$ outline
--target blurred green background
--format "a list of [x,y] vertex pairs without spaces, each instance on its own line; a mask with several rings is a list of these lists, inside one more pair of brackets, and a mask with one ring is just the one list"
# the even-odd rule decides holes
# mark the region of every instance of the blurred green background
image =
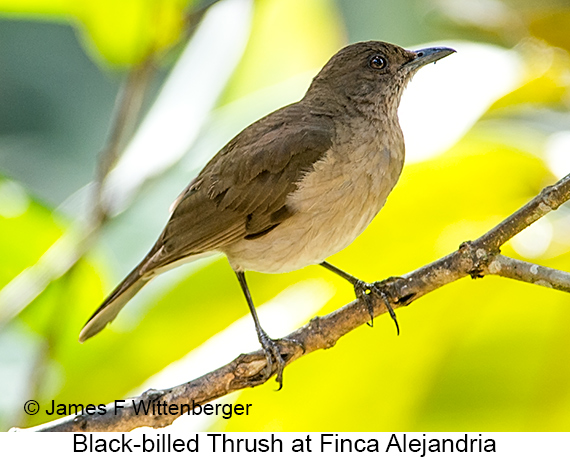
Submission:
[[[80,328],[105,296],[147,251],[167,220],[169,204],[212,155],[247,124],[282,105],[299,99],[318,69],[344,44],[373,38],[413,49],[433,40],[456,48],[458,53],[419,73],[408,89],[400,114],[409,152],[402,179],[372,226],[347,249],[331,258],[332,263],[369,282],[408,272],[456,249],[462,241],[478,237],[570,169],[570,6],[566,0],[209,0],[130,0],[110,1],[0,0],[0,392],[0,430],[50,421],[44,410],[52,403],[105,403],[141,392],[144,387],[164,388],[194,378],[257,346],[253,325],[238,284],[225,259],[217,257],[174,270],[147,286],[106,330],[82,346],[76,341]],[[226,419],[182,418],[174,424],[188,430],[265,431],[568,431],[570,427],[570,297],[564,293],[491,276],[481,280],[462,279],[397,311],[402,332],[399,338],[386,316],[344,337],[333,349],[311,354],[285,369],[285,389],[276,393],[274,381],[221,400],[254,404],[251,415]],[[280,337],[316,315],[329,312],[354,299],[351,287],[320,267],[310,267],[288,274],[247,276],[263,325],[271,336]],[[502,249],[505,254],[570,271],[570,209],[564,206],[517,236]],[[112,143],[120,157],[103,184],[101,218],[93,218],[94,192],[100,153]],[[111,133],[119,118],[116,98],[133,86],[142,111],[132,110],[116,144]],[[33,417],[23,414],[23,403],[30,398],[39,401],[43,411]]]

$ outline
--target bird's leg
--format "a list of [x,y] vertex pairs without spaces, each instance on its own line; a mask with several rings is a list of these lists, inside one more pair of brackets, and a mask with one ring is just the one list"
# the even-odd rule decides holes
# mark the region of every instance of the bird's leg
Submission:
[[259,321],[256,310],[253,304],[252,298],[248,287],[246,281],[244,272],[235,271],[244,294],[254,321],[258,339],[261,344],[266,356],[267,362],[265,373],[265,379],[267,379],[271,376],[273,369],[273,358],[277,364],[277,369],[276,380],[279,385],[279,391],[282,387],[283,383],[283,371],[285,366],[285,362],[282,357],[280,352],[279,345],[267,335],[267,334],[262,328]]
[[367,283],[345,272],[325,261],[320,264],[322,266],[345,279],[353,285],[357,298],[362,298],[366,305],[371,318],[371,322],[366,324],[372,327],[373,325],[374,314],[373,305],[370,295],[372,291],[376,292],[382,299],[390,315],[396,326],[398,336],[399,334],[399,327],[396,315],[390,303],[390,300],[385,290],[381,287],[379,287],[375,284]]

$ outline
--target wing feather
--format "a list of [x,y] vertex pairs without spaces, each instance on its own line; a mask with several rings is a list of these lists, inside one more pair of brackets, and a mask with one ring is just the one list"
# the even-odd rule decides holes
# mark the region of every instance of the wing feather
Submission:
[[218,249],[244,238],[250,239],[262,236],[293,214],[286,202],[288,195],[296,189],[296,184],[332,146],[334,126],[330,118],[315,116],[296,103],[275,112],[248,127],[232,140],[209,162],[201,173],[183,192],[174,203],[171,218],[157,242],[157,253],[147,265],[147,269],[157,269],[188,256]]

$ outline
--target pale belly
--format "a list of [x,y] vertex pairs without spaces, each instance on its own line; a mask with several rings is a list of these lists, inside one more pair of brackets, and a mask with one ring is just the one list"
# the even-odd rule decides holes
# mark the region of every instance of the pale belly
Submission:
[[317,264],[348,246],[367,227],[384,204],[388,195],[396,183],[402,168],[403,158],[386,150],[382,153],[368,154],[355,152],[354,158],[359,159],[348,162],[347,158],[336,159],[329,154],[325,159],[315,165],[315,171],[304,178],[296,192],[291,195],[288,204],[295,210],[295,214],[266,235],[255,240],[241,240],[223,249],[234,270],[250,270],[268,273],[277,273],[295,270],[313,264]]

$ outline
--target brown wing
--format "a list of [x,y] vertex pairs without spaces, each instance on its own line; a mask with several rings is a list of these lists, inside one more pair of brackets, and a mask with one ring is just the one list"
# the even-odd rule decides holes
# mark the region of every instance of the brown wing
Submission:
[[295,104],[281,109],[249,126],[225,146],[206,166],[200,174],[176,200],[170,220],[153,249],[156,253],[143,269],[148,272],[165,266],[186,257],[217,249],[243,238],[257,238],[269,232],[292,214],[291,209],[286,206],[287,195],[296,189],[296,184],[331,147],[334,129],[330,118],[312,114],[301,105]]

